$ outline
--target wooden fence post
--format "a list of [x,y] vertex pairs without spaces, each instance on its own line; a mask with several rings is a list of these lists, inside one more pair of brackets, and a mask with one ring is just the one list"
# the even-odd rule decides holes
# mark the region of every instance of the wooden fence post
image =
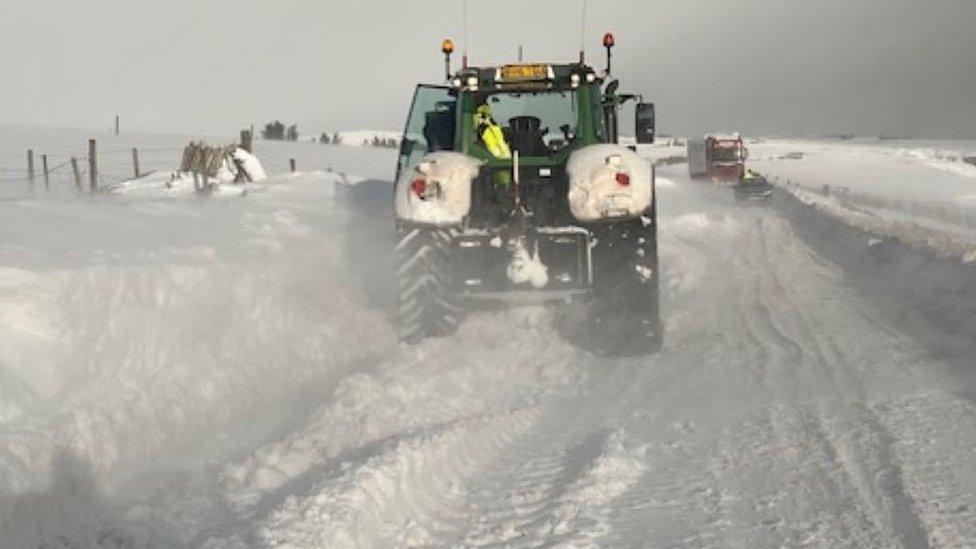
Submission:
[[134,172],[134,176],[136,179],[140,178],[140,170],[138,150],[137,148],[133,148],[132,151],[133,166]]
[[33,150],[28,150],[27,154],[28,168],[28,178],[30,189],[33,190],[34,182],[35,178],[34,165],[34,154]]
[[253,140],[252,134],[250,130],[245,129],[241,131],[241,148],[249,153],[253,153]]
[[296,161],[293,157],[289,159],[290,170],[292,173],[296,172]]
[[97,190],[98,185],[97,172],[97,162],[96,139],[89,139],[88,155],[89,165],[90,192],[95,193]]
[[50,190],[50,182],[49,173],[48,158],[45,153],[42,157],[42,166],[45,186],[45,190],[49,192]]
[[79,166],[76,157],[72,157],[70,161],[72,166],[76,188],[80,193],[83,190],[81,176]]

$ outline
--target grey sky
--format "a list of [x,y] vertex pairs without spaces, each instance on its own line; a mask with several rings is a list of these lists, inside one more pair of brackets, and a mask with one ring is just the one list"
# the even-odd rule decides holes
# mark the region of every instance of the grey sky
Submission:
[[[230,133],[243,126],[275,118],[298,123],[305,134],[321,129],[400,128],[414,82],[442,79],[441,37],[461,38],[461,0],[360,1],[298,0],[1,0],[0,5],[0,122],[50,126],[106,127],[118,111],[129,128],[154,131]],[[603,67],[599,37],[608,29],[618,35],[613,68],[627,90],[640,92],[657,101],[662,132],[738,129],[754,135],[853,132],[976,138],[976,0],[590,0],[586,43],[590,62]],[[511,61],[521,43],[530,59],[573,60],[578,47],[580,0],[471,0],[469,46],[472,64]]]

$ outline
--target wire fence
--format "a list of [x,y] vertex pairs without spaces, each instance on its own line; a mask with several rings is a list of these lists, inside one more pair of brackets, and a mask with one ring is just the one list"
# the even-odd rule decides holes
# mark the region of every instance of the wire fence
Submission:
[[[33,154],[25,151],[23,167],[0,166],[0,195],[13,196],[33,193],[42,190],[47,192],[86,191],[91,190],[91,162],[87,152],[61,150],[55,153]],[[177,171],[184,147],[134,147],[130,148],[113,148],[96,151],[96,176],[95,187],[99,188],[123,181],[135,179],[160,171]]]
[[[65,138],[58,136],[60,140],[49,148],[35,147],[31,150],[27,147],[20,151],[12,147],[0,148],[0,197],[11,198],[47,193],[90,192],[92,188],[90,159],[87,149],[65,147]],[[294,171],[328,171],[360,173],[366,170],[364,175],[389,178],[396,153],[395,149],[303,142],[261,140],[253,143],[257,156],[268,175],[273,176]],[[175,136],[144,136],[131,139],[132,146],[119,147],[118,138],[105,137],[109,146],[95,150],[95,177],[94,188],[101,189],[155,173],[175,174],[180,171],[183,154],[192,138]],[[85,144],[84,136],[80,133],[78,141]],[[176,144],[185,139],[180,146]]]

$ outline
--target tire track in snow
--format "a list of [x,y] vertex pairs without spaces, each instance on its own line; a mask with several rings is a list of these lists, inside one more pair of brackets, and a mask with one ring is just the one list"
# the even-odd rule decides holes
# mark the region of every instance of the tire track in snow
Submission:
[[[800,366],[806,354],[794,338],[787,335],[771,313],[772,308],[766,299],[767,292],[763,288],[769,267],[768,251],[760,238],[760,246],[752,245],[752,239],[745,239],[737,248],[742,253],[731,263],[738,266],[731,273],[737,281],[737,309],[750,339],[759,340],[767,351],[758,355],[759,360],[775,354],[775,359],[759,364],[749,364],[749,370],[759,367],[765,370],[765,363],[776,365],[775,379],[763,375],[764,385],[758,392],[774,391],[782,392],[779,388],[785,380],[795,379],[795,373],[788,370]],[[775,405],[772,409],[765,408],[763,414],[770,428],[761,430],[753,436],[761,441],[767,433],[773,435],[766,444],[774,446],[792,447],[803,442],[788,428],[777,428],[783,421],[772,421],[778,415],[795,413]],[[851,490],[831,480],[826,473],[814,467],[805,482],[826,483],[822,486],[831,496],[821,500],[823,504],[829,504],[830,500],[842,498],[845,491],[851,494]],[[753,523],[758,531],[782,527],[782,519],[773,519],[758,508],[744,511],[748,514],[756,514],[750,519],[742,516],[743,506],[739,505],[737,522]],[[755,477],[752,485],[739,485],[738,491],[747,493],[758,485],[762,485],[769,476],[768,469]],[[723,448],[720,453],[728,455],[735,455],[743,451],[722,437]],[[795,401],[797,383],[790,384],[794,389],[774,401]],[[829,456],[832,452],[832,447],[821,438],[819,444]],[[780,489],[775,480],[768,490],[772,497]],[[771,476],[778,479],[790,475],[788,470]],[[749,288],[750,292],[742,292],[742,288]],[[845,539],[847,535],[843,534],[837,539]],[[861,521],[861,529],[866,525]],[[765,401],[762,397],[756,402]],[[760,229],[765,230],[760,222]]]
[[[771,274],[771,258],[765,239],[768,220],[761,216],[754,218],[760,236],[746,239],[737,248],[741,253],[732,263],[735,267],[732,272],[740,289],[737,301],[739,315],[746,329],[775,358],[760,366],[765,373],[759,399],[752,399],[755,404],[771,402],[762,408],[757,424],[747,420],[744,425],[765,425],[748,434],[750,439],[764,441],[758,448],[745,452],[730,439],[722,437],[721,455],[732,456],[759,451],[789,452],[794,459],[785,471],[777,464],[768,464],[750,475],[748,482],[734,482],[740,494],[762,489],[761,504],[752,506],[737,505],[737,522],[753,525],[738,533],[741,544],[775,544],[777,536],[784,536],[796,543],[814,537],[827,537],[837,542],[854,539],[871,526],[864,516],[849,512],[820,523],[808,523],[809,517],[824,513],[832,501],[851,501],[852,489],[809,456],[823,456],[828,463],[833,463],[834,448],[822,435],[819,423],[809,421],[811,414],[798,398],[797,368],[801,367],[807,354],[794,337],[788,336],[774,315],[767,288]],[[791,479],[801,479],[805,490],[817,495],[812,501],[798,500],[786,502],[780,498],[781,485]],[[795,461],[800,455],[791,452],[798,447],[808,447],[803,460]],[[741,478],[741,474],[727,471],[723,478]],[[830,524],[834,532],[824,531],[820,524]],[[750,363],[750,369],[758,366]]]
[[900,460],[904,482],[903,489],[910,494],[931,546],[960,548],[976,546],[976,489],[972,481],[973,468],[971,455],[976,451],[976,408],[971,401],[961,397],[923,391],[901,396],[890,402],[872,405],[871,411],[891,434],[890,448]]
[[479,417],[456,423],[444,430],[411,438],[400,437],[387,450],[349,467],[336,478],[321,479],[304,494],[293,494],[263,520],[255,534],[264,545],[286,545],[292,547],[387,546],[410,546],[435,544],[441,532],[464,515],[457,492],[488,456],[494,455],[513,437],[517,436],[535,421],[535,410],[529,409],[491,417]]
[[[753,435],[759,440],[770,431],[775,432],[769,440],[787,448],[808,446],[827,463],[837,463],[838,448],[827,434],[823,406],[820,402],[824,395],[831,395],[830,400],[858,399],[863,397],[863,391],[857,391],[857,382],[853,393],[839,384],[851,381],[846,376],[853,373],[823,371],[832,366],[841,366],[846,359],[839,346],[830,341],[825,344],[816,337],[813,329],[801,324],[795,335],[791,333],[798,325],[793,320],[818,309],[802,310],[787,300],[788,308],[768,284],[779,284],[778,280],[766,281],[763,273],[774,270],[771,265],[775,261],[764,243],[761,247],[744,248],[752,258],[732,271],[733,276],[744,271],[746,280],[752,278],[756,304],[749,304],[750,291],[735,301],[743,326],[736,333],[748,330],[747,339],[756,339],[775,357],[769,361],[779,367],[770,375],[761,378],[774,380],[774,388],[784,380],[794,379],[793,387],[798,388],[810,382],[815,384],[804,393],[812,404],[800,408],[788,404],[777,413],[785,418],[773,423],[784,425],[777,429],[761,429]],[[830,524],[839,523],[836,519],[820,522],[828,527],[826,531],[810,530],[812,538],[796,537],[794,541],[812,541],[826,535],[840,543],[850,543],[859,540],[861,545],[891,544],[893,540],[882,532],[890,521],[886,519],[872,519],[868,502],[861,498],[855,482],[849,479],[844,472],[819,467],[816,460],[803,459],[805,480],[800,484],[812,488],[819,485],[826,495],[820,500],[821,512],[829,509],[834,500],[856,502],[860,518],[854,518],[849,525],[830,533]],[[750,453],[722,436],[717,438],[725,445],[724,453],[735,456]],[[707,543],[708,533],[699,529],[699,535],[683,541]],[[791,470],[771,475],[767,465],[760,474],[774,478],[785,478]],[[752,519],[734,515],[737,511],[731,509],[723,513],[734,517],[733,522],[748,522]],[[787,391],[782,400],[795,401],[798,393]],[[736,537],[735,529],[726,524],[723,535]],[[771,494],[781,490],[781,486],[772,481],[769,490]],[[747,494],[755,486],[743,485],[735,489]],[[778,522],[764,523],[762,518],[754,524],[775,527]],[[836,510],[827,515],[845,520],[850,514],[836,515]],[[810,502],[799,501],[793,503],[805,503],[807,512],[815,512]],[[800,505],[793,510],[802,518],[804,505]],[[757,365],[751,362],[746,371],[751,373]],[[761,358],[763,353],[752,350],[753,356]],[[789,320],[777,319],[781,315],[789,315]],[[779,539],[773,534],[767,541]],[[728,349],[734,352],[734,341]],[[707,445],[699,450],[709,452]],[[771,417],[771,411],[767,410],[764,415]]]
[[[536,419],[539,400],[577,385],[579,376],[571,349],[546,328],[523,326],[523,336],[511,337],[510,325],[521,322],[521,313],[473,316],[455,337],[429,341],[418,347],[402,347],[403,354],[377,366],[375,373],[354,375],[339,386],[335,402],[310,418],[308,424],[285,439],[258,450],[252,458],[228,470],[228,498],[239,503],[238,516],[250,516],[259,523],[254,540],[290,540],[296,546],[346,545],[386,546],[440,539],[447,525],[463,521],[452,501],[484,461],[493,459]],[[255,473],[290,463],[279,478],[264,482]],[[237,534],[212,536],[207,542],[216,547],[232,546]],[[332,523],[317,521],[320,515],[339,517]],[[377,480],[362,484],[356,480],[364,475]],[[451,477],[454,488],[446,488],[441,479]],[[484,356],[494,356],[494,364],[484,364]],[[522,420],[513,424],[509,418],[514,414]],[[377,531],[377,536],[355,533]],[[478,333],[482,344],[473,344]],[[361,501],[361,509],[349,502]],[[508,352],[499,355],[499,345]]]
[[[654,366],[623,363],[599,366],[612,369],[611,375],[583,395],[567,397],[549,407],[545,419],[515,445],[475,484],[467,497],[472,513],[467,525],[456,534],[450,543],[478,547],[534,547],[544,544],[588,545],[605,535],[608,527],[605,515],[608,504],[625,493],[644,472],[643,447],[634,445],[625,432],[613,427],[613,420],[635,394],[620,385],[640,370]],[[617,394],[620,398],[608,406],[605,399],[610,394]],[[598,367],[592,362],[588,367]]]
[[[906,547],[927,547],[927,536],[910,497],[903,489],[902,469],[891,449],[891,437],[878,420],[866,407],[850,402],[864,402],[868,397],[863,383],[864,371],[852,371],[852,364],[857,363],[830,334],[830,330],[813,315],[792,315],[806,339],[816,345],[816,366],[827,375],[836,395],[848,395],[840,403],[838,417],[827,425],[826,410],[816,412],[816,422],[809,427],[831,451],[832,461],[839,461],[854,484],[866,506],[870,508],[877,524]],[[801,309],[787,292],[777,272],[777,266],[790,263],[769,261],[773,295],[779,296],[797,312]],[[767,233],[762,233],[763,248],[768,252]],[[889,337],[890,332],[882,332]]]

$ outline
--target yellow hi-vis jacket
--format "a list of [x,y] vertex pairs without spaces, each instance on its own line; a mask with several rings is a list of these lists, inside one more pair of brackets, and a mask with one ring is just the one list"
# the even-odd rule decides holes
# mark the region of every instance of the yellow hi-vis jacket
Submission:
[[480,112],[475,117],[475,122],[478,127],[482,141],[488,150],[494,157],[502,159],[508,159],[512,157],[511,151],[506,141],[500,126],[491,119],[490,115]]

